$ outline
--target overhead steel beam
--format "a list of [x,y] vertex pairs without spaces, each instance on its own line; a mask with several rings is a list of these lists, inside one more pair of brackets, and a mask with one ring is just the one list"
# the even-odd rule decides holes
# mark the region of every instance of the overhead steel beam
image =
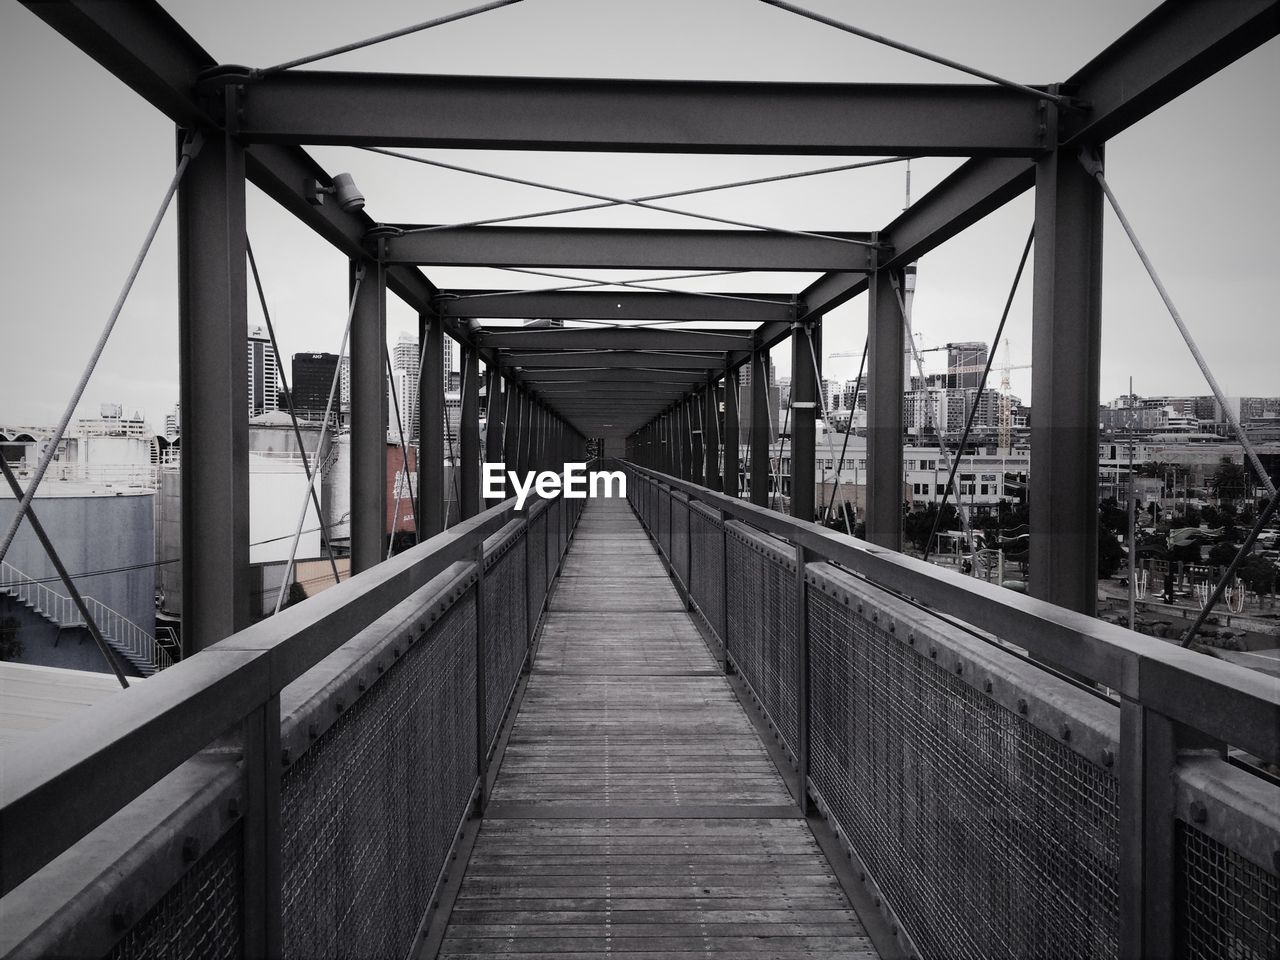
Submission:
[[673,350],[684,351],[720,351],[749,350],[753,344],[750,332],[740,334],[707,332],[690,330],[631,327],[599,328],[580,328],[523,329],[504,331],[487,330],[480,334],[481,341],[486,347],[519,350],[551,349],[556,350],[591,349]]
[[603,383],[612,384],[649,383],[694,384],[703,380],[704,374],[698,370],[658,369],[649,370],[639,369],[596,368],[585,367],[578,369],[565,370],[541,369],[526,372],[525,382],[540,388],[543,384],[564,383]]
[[813,271],[836,270],[867,271],[875,268],[875,253],[866,234],[811,230],[828,236],[802,236],[756,230],[637,229],[518,226],[459,227],[406,233],[388,238],[384,251],[388,262],[424,265],[494,267],[548,267],[693,270]]
[[511,354],[504,357],[504,361],[514,367],[534,368],[545,367],[560,369],[571,367],[576,364],[597,368],[677,369],[704,371],[721,366],[724,362],[724,354],[704,355],[669,353],[651,353],[640,351],[584,351],[579,353],[549,353]]
[[1037,102],[1019,92],[983,84],[858,84],[647,80],[352,73],[306,70],[249,79],[241,131],[248,141],[338,145],[388,145],[445,148],[707,153],[870,155],[917,153],[936,155],[1033,155],[1045,147]]
[[794,311],[793,297],[788,294],[731,293],[711,296],[688,293],[578,291],[507,293],[489,290],[450,290],[439,293],[436,306],[442,315],[450,318],[639,320],[681,322],[727,321],[757,323],[792,319]]
[[[1061,114],[1057,139],[1065,145],[1108,140],[1198,83],[1280,33],[1280,0],[1168,0],[1067,80],[1063,88],[1090,105],[1089,111]],[[1033,186],[1036,167],[1027,160],[972,158],[880,232],[879,240],[893,250],[882,265],[902,268]],[[845,273],[825,275],[799,294],[806,308],[801,319],[820,315],[868,289],[865,275]]]

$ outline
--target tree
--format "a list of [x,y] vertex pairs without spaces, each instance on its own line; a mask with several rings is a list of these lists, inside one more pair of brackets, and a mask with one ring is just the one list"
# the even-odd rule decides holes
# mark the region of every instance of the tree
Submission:
[[1105,529],[1099,524],[1098,535],[1098,579],[1109,579],[1117,573],[1126,559],[1125,552],[1116,538],[1115,534]]
[[1280,573],[1275,564],[1263,557],[1255,554],[1246,558],[1237,569],[1237,576],[1251,590],[1257,593],[1267,593],[1274,589],[1277,581],[1280,577]]
[[[904,533],[909,542],[921,551],[925,550],[930,534],[939,511],[937,503],[930,503],[924,510],[909,512],[904,519]],[[948,502],[942,512],[942,520],[938,527],[939,531],[952,529],[957,517],[956,508]]]
[[1223,542],[1215,545],[1211,548],[1208,554],[1208,562],[1211,566],[1226,567],[1232,562],[1237,552],[1237,547],[1229,543]]
[[1237,500],[1245,496],[1247,492],[1247,473],[1244,467],[1240,464],[1229,461],[1224,461],[1209,479],[1209,484],[1215,495],[1221,501],[1233,504]]

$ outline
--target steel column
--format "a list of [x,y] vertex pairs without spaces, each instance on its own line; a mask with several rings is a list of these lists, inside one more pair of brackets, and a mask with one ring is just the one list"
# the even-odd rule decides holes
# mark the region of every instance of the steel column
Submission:
[[704,474],[704,484],[715,491],[723,491],[724,487],[720,465],[720,425],[717,378],[713,375],[709,378],[704,392],[703,445],[705,461]]
[[444,427],[443,324],[426,313],[419,313],[419,338],[422,361],[418,382],[419,432],[418,472],[419,478],[419,515],[417,521],[420,541],[441,533],[444,528],[443,506],[445,502]]
[[724,411],[722,444],[723,450],[723,473],[722,478],[723,492],[730,497],[737,498],[740,490],[739,463],[740,450],[739,443],[739,376],[737,370],[726,367],[724,378]]
[[703,415],[705,391],[695,391],[687,398],[686,405],[690,436],[690,477],[693,482],[702,485],[708,485],[706,481],[704,452],[706,444],[706,436],[708,428]]
[[772,431],[769,398],[769,354],[767,349],[753,350],[751,357],[749,442],[750,446],[750,503],[764,507],[769,507],[771,475],[770,461],[771,457],[770,440]]
[[897,551],[902,547],[904,328],[901,308],[894,286],[895,278],[900,290],[903,284],[901,271],[882,270],[872,275],[870,285],[868,330],[867,453],[866,489],[866,540]]
[[682,479],[692,482],[694,474],[693,462],[694,450],[693,424],[691,412],[692,403],[690,398],[686,397],[680,404],[678,408],[678,427],[680,434],[680,454],[681,458],[680,475]]
[[[485,460],[489,463],[502,463],[504,458],[505,404],[506,397],[504,390],[505,383],[498,364],[488,364],[487,373],[486,410]],[[486,499],[486,507],[499,503],[504,497]]]
[[[791,431],[791,515],[799,520],[812,521],[816,514],[815,469],[818,386],[814,368],[814,356],[821,357],[820,320],[809,326],[795,325],[792,335],[792,376],[790,410]],[[809,347],[812,336],[813,354]]]
[[[504,471],[518,470],[519,451],[518,446],[520,434],[521,394],[514,381],[504,382],[504,396],[503,451]],[[508,489],[508,482],[504,479],[504,490]]]
[[1037,163],[1032,355],[1034,369],[1030,443],[1035,475],[1030,487],[1030,595],[1092,616],[1096,609],[1098,530],[1097,521],[1098,417],[1101,335],[1102,216],[1103,197],[1099,184],[1083,169],[1074,150],[1060,150],[1047,155]]
[[461,449],[459,475],[461,518],[465,520],[480,513],[480,473],[481,451],[479,429],[479,371],[477,350],[473,347],[464,345],[462,350],[460,444]]
[[[387,438],[388,433],[387,390],[384,355],[386,348],[386,297],[385,268],[375,261],[369,261],[357,295],[352,325],[350,374],[351,426],[350,482],[351,486],[351,566],[354,575],[380,563],[385,556],[387,535],[386,486]],[[351,261],[351,282],[354,288],[356,261]]]
[[181,502],[183,654],[191,655],[251,624],[249,568],[248,414],[245,393],[245,356],[247,328],[247,302],[244,151],[233,138],[206,131],[206,146],[191,162],[180,188],[178,207],[179,269],[179,351],[181,431]]

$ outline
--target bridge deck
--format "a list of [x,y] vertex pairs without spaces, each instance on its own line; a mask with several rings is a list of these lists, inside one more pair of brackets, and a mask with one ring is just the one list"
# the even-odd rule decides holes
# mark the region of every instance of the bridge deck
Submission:
[[592,500],[580,520],[548,613],[537,658],[438,956],[456,959],[510,954],[528,960],[566,956],[664,960],[703,955],[765,957],[871,958],[876,955],[806,822],[798,817],[786,786],[703,642],[650,543],[624,500]]

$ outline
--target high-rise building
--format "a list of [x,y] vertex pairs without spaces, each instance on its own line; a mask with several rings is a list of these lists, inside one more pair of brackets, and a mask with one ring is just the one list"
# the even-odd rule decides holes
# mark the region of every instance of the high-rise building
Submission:
[[[395,380],[393,384],[400,408],[400,419],[406,440],[416,440],[419,435],[419,400],[418,395],[420,364],[419,346],[417,338],[407,333],[401,333],[392,351],[392,367]],[[389,411],[389,424],[393,419],[395,410]]]
[[248,414],[251,418],[277,408],[279,389],[279,379],[275,353],[265,328],[259,324],[249,328],[247,340],[247,384]]
[[988,357],[988,345],[984,342],[953,342],[946,345],[948,366],[946,387],[957,389],[977,389],[981,386],[982,376]]
[[305,419],[322,419],[328,402],[332,381],[339,364],[337,355],[326,353],[298,353],[292,357],[292,386],[294,407],[298,416]]
[[[738,369],[739,379],[739,434],[743,443],[750,434],[752,423],[752,388],[753,378],[758,371],[758,364],[749,361]],[[768,362],[767,381],[769,386],[768,401],[771,412],[776,412],[778,405],[778,396],[776,372],[771,356]]]

